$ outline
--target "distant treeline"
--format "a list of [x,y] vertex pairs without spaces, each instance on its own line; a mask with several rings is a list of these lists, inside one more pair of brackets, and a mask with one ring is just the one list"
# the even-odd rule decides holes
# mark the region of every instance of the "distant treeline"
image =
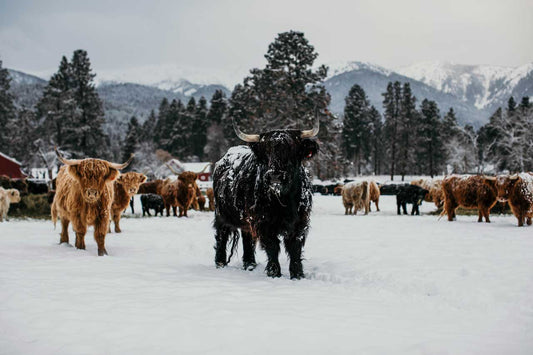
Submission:
[[490,166],[496,172],[533,171],[533,108],[526,96],[518,103],[511,97],[506,108],[496,110],[487,124],[476,130],[471,126],[458,126],[455,111],[450,107],[443,117],[436,102],[423,99],[418,106],[408,83],[390,82],[383,92],[383,116],[370,104],[363,88],[356,84],[349,90],[343,116],[336,117],[326,110],[331,99],[322,84],[327,76],[327,68],[322,66],[313,71],[313,64],[318,55],[301,32],[289,31],[278,35],[265,56],[267,63],[264,69],[253,69],[243,83],[236,86],[228,99],[222,91],[216,91],[209,102],[203,97],[196,101],[193,97],[187,102],[163,99],[158,108],[154,108],[147,120],[141,124],[136,117],[131,117],[125,138],[114,132],[104,132],[105,113],[95,88],[88,53],[83,50],[75,51],[70,61],[63,56],[57,72],[51,78],[36,106],[16,109],[9,91],[10,78],[0,62],[0,151],[21,160],[26,167],[52,166],[53,146],[59,146],[74,158],[95,157],[118,161],[127,159],[131,153],[136,153],[135,169],[148,171],[172,156],[185,161],[217,161],[231,145],[240,144],[233,131],[233,120],[247,133],[258,133],[274,129],[310,129],[315,118],[319,119],[321,125],[318,137],[321,152],[308,166],[314,174],[323,179],[355,174],[432,175],[449,173],[483,173]]

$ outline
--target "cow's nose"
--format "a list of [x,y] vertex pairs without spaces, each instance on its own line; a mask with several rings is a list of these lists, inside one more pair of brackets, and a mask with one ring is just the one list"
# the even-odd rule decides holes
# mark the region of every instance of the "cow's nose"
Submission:
[[128,191],[132,194],[135,194],[136,192],[134,188],[133,188]]
[[86,192],[88,198],[96,198],[98,194],[98,191],[95,189],[87,189]]

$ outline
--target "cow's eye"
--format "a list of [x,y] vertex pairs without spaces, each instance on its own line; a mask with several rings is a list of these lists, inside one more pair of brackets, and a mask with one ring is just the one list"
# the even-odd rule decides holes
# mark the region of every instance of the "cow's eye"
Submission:
[[311,151],[309,151],[308,156],[307,154],[306,158],[311,158],[313,156],[313,152]]

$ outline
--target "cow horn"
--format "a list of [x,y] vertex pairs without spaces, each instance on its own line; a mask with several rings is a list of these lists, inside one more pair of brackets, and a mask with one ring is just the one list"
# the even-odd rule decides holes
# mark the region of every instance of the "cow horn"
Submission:
[[134,154],[131,154],[130,158],[124,163],[123,164],[111,163],[110,164],[111,167],[115,169],[120,170],[125,168],[130,164],[134,157]]
[[194,172],[198,175],[204,173],[207,168],[207,167],[211,165],[211,163],[207,163],[204,168],[200,171],[198,172]]
[[241,131],[238,127],[236,123],[234,118],[232,118],[233,127],[235,132],[240,139],[246,142],[250,142],[250,143],[254,142],[258,142],[260,138],[260,136],[256,134],[246,134]]
[[313,129],[309,130],[302,130],[301,133],[301,138],[310,138],[314,137],[318,134],[319,130],[319,119],[318,115],[315,117]]
[[173,174],[178,175],[181,173],[175,171],[171,166],[170,164],[166,163],[165,164]]
[[68,165],[76,165],[80,164],[81,160],[75,159],[67,159],[62,156],[57,147],[54,148],[56,154],[58,158],[63,164]]
[[519,178],[518,174],[515,174],[511,176],[508,178],[511,180],[517,180]]
[[487,176],[483,175],[483,179],[493,181],[497,180],[496,179],[496,177]]

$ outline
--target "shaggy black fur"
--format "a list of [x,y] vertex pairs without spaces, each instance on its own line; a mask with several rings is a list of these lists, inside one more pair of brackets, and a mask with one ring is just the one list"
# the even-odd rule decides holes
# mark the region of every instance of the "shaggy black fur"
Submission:
[[164,203],[162,197],[156,194],[143,194],[140,198],[142,206],[143,214],[143,218],[147,213],[149,217],[151,215],[149,211],[150,209],[154,209],[155,211],[155,215],[156,217],[159,212],[163,216]]
[[407,214],[406,204],[408,203],[413,205],[411,211],[411,215],[420,215],[419,208],[418,206],[421,205],[428,191],[420,187],[415,185],[406,184],[404,185],[396,185],[397,187],[396,202],[397,200],[397,214],[400,215],[401,213],[400,208],[401,206],[403,210],[403,214]]
[[[282,237],[290,262],[289,270],[291,278],[303,278],[302,251],[307,235],[312,204],[312,188],[308,177],[302,164],[303,160],[311,158],[318,152],[318,144],[313,140],[300,138],[301,132],[296,130],[283,130],[261,134],[259,142],[231,148],[221,160],[217,162],[213,176],[213,182],[215,198],[215,260],[217,267],[224,267],[230,260],[236,248],[238,236],[238,229],[241,229],[243,246],[243,265],[245,269],[252,269],[256,267],[255,254],[255,247],[257,239],[269,258],[265,270],[268,276],[281,277],[281,271],[278,257],[280,250],[280,241]],[[231,254],[227,257],[226,249],[230,236],[232,241]]]

